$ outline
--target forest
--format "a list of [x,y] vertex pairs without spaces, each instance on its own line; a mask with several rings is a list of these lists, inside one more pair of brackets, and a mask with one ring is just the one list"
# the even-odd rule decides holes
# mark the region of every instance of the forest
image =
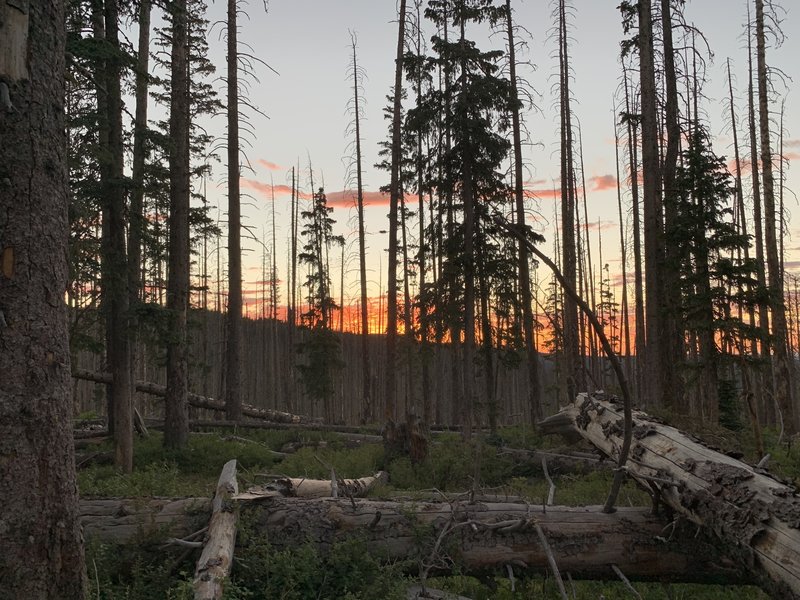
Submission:
[[[263,0],[7,0],[0,4],[0,502],[0,598],[378,598],[800,598],[800,278],[794,273],[792,159],[791,71],[784,71],[787,9],[776,0],[742,0],[738,55],[719,57],[697,20],[709,8],[684,0],[621,0],[608,6],[618,29],[603,32],[615,54],[614,97],[581,97],[575,54],[585,32],[576,26],[585,5],[577,0],[527,0],[548,16],[546,40],[535,40],[522,0],[397,0],[395,7],[364,7],[362,18],[391,20],[391,55],[368,32],[336,31],[343,43],[313,56],[345,65],[344,136],[303,140],[307,154],[283,158],[281,140],[265,139],[266,121],[295,121],[266,107],[264,90],[281,85],[275,58],[257,52],[258,24],[281,12]],[[343,192],[313,157],[333,142],[342,148]],[[311,80],[296,105],[328,107],[335,95]],[[375,107],[368,68],[378,64],[388,76]],[[604,125],[580,119],[584,104],[607,104]],[[716,1],[720,20],[740,19],[728,2]],[[310,40],[324,15],[306,14]],[[544,147],[554,162],[535,164],[536,146]],[[555,70],[539,78],[536,53]],[[598,151],[614,172],[598,176]],[[261,158],[264,144],[282,165]]]

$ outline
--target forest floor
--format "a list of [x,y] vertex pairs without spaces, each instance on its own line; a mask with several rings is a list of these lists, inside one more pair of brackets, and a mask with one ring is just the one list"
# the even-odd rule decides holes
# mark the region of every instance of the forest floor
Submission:
[[[480,492],[522,497],[533,504],[542,504],[550,488],[539,465],[502,453],[502,446],[532,450],[564,446],[560,439],[541,439],[530,428],[514,427],[466,446],[458,434],[436,435],[437,444],[422,463],[413,465],[408,457],[387,458],[381,443],[356,444],[333,433],[295,431],[211,430],[192,434],[188,447],[180,451],[164,451],[158,431],[136,441],[134,474],[121,476],[111,465],[93,464],[78,469],[80,497],[211,497],[224,462],[237,458],[240,490],[264,482],[264,474],[329,479],[331,465],[339,478],[358,478],[383,470],[389,473],[390,483],[371,489],[370,498],[431,498],[433,494],[453,494],[479,488]],[[345,542],[323,557],[310,544],[294,550],[276,551],[265,541],[249,538],[245,523],[238,535],[247,542],[248,553],[235,556],[231,579],[226,585],[225,598],[232,600],[257,599],[405,599],[408,587],[415,582],[401,563],[385,565],[356,542]],[[122,546],[87,541],[87,567],[92,599],[192,599],[191,581],[198,552],[163,545],[163,539],[150,536]],[[499,573],[492,579],[478,579],[464,575],[428,579],[428,586],[475,599],[561,598],[552,577],[518,577],[513,593],[506,573]],[[575,506],[603,504],[611,483],[611,469],[587,469],[583,472],[550,470],[556,488],[554,504]],[[634,583],[636,590],[645,599],[686,600],[760,599],[768,597],[756,588],[713,585]],[[796,481],[800,478],[800,447],[775,446],[775,435],[766,431],[765,440],[771,454],[770,470]],[[576,582],[568,589],[575,599],[609,600],[633,597],[631,591],[618,581]],[[717,430],[709,433],[715,445],[742,451],[751,460],[746,433]],[[649,506],[650,498],[629,482],[618,497],[620,506]],[[291,443],[306,445],[283,458],[275,454]],[[101,456],[111,448],[106,441],[90,451]]]

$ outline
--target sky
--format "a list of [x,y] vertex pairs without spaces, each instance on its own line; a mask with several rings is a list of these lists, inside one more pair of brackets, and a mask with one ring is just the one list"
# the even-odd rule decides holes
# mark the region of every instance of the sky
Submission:
[[[290,168],[300,162],[303,188],[309,192],[307,177],[309,157],[314,167],[316,188],[323,182],[337,220],[336,229],[352,243],[346,265],[345,299],[357,296],[357,252],[354,209],[348,194],[344,194],[349,138],[346,134],[351,118],[346,110],[353,93],[347,70],[351,59],[350,32],[357,33],[359,62],[366,75],[363,90],[365,119],[362,123],[364,179],[368,205],[366,209],[370,295],[377,296],[385,278],[387,207],[376,191],[388,181],[388,173],[375,169],[379,142],[386,139],[388,128],[381,112],[393,81],[397,30],[395,0],[270,0],[267,12],[260,0],[244,0],[249,18],[242,18],[240,40],[278,73],[257,65],[258,81],[251,82],[249,97],[269,118],[251,113],[255,133],[245,151],[253,170],[242,174],[243,208],[245,223],[256,233],[267,230],[271,221],[271,181],[274,181],[279,279],[285,280],[287,247]],[[623,34],[616,0],[572,0],[571,43],[573,110],[582,127],[589,221],[603,230],[603,258],[614,275],[620,271],[612,98],[620,81],[619,44]],[[541,216],[535,224],[547,237],[544,248],[552,253],[554,202],[551,189],[558,187],[558,114],[554,84],[557,64],[551,32],[553,26],[552,3],[546,0],[513,0],[516,22],[529,32],[528,49],[519,59],[531,62],[520,71],[537,92],[536,106],[524,116],[531,138],[524,151],[529,189],[539,192],[531,207]],[[738,93],[737,108],[744,117],[747,56],[742,35],[746,14],[746,0],[688,0],[685,10],[686,20],[702,31],[714,56],[708,63],[705,110],[718,154],[732,156],[727,103],[726,59],[730,56]],[[791,89],[799,75],[796,59],[800,52],[800,8],[785,0],[782,26],[786,37],[781,46],[768,48],[768,62],[787,76],[786,87],[779,83],[778,91]],[[793,160],[787,174],[787,189],[800,190],[797,161],[800,157],[800,117],[796,92],[788,93],[784,121],[786,154]],[[787,193],[787,208],[794,217],[789,227],[787,266],[800,266],[800,210],[794,197]],[[260,244],[245,239],[245,288],[261,279]],[[225,211],[224,165],[219,164],[208,187],[210,199]],[[221,74],[226,59],[219,23],[210,31],[211,57]],[[224,20],[224,2],[214,2],[208,10],[211,23]],[[482,40],[482,47],[505,48],[504,35]],[[338,298],[339,258],[332,260],[334,292]],[[224,117],[218,117],[208,128],[224,135]],[[593,234],[592,249],[595,265],[600,249]]]

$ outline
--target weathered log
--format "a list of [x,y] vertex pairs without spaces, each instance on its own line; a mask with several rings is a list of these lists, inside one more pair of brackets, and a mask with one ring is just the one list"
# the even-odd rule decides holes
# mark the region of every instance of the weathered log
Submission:
[[[603,514],[600,507],[543,507],[516,503],[481,503],[473,504],[335,499],[308,499],[275,497],[258,502],[241,502],[241,510],[254,532],[263,532],[276,547],[284,549],[310,542],[325,552],[336,542],[356,537],[363,540],[371,552],[388,560],[414,560],[429,553],[431,545],[446,524],[451,523],[452,532],[444,545],[453,561],[443,560],[437,572],[446,573],[457,564],[463,573],[499,572],[511,563],[516,573],[546,573],[549,568],[534,526],[537,522],[545,533],[561,570],[581,579],[614,579],[613,563],[632,580],[741,584],[752,583],[748,576],[711,544],[694,539],[695,527],[678,524],[667,540],[664,532],[665,522],[645,508],[621,508],[614,514]],[[163,539],[185,537],[205,524],[211,507],[209,499],[82,500],[82,518],[86,539],[120,543],[135,540],[142,533],[161,533]],[[247,547],[237,547],[236,552],[246,555]]]
[[[679,515],[703,527],[733,559],[771,594],[781,598],[800,598],[800,500],[794,488],[779,481],[765,472],[707,447],[685,433],[657,421],[637,410],[634,414],[633,445],[626,469],[627,473],[652,492],[657,500]],[[573,429],[607,455],[616,458],[622,443],[623,426],[621,406],[605,400],[601,395],[580,394],[574,403],[562,409],[555,420],[556,426],[552,429],[549,418],[540,424],[541,433],[553,433],[563,429],[564,417],[569,418]]]
[[[250,405],[243,405],[242,414],[247,417],[288,424],[317,423],[321,420],[271,409],[260,408]],[[193,407],[221,412],[225,412],[225,405],[222,401],[192,393],[188,393],[188,403]],[[73,378],[100,383],[107,384],[112,382],[111,374],[77,369],[72,372]],[[165,386],[149,382],[137,381],[134,386],[137,391],[162,398],[167,394]]]
[[193,583],[195,600],[217,600],[222,598],[222,582],[230,573],[235,545],[237,513],[231,499],[238,493],[238,485],[236,477],[236,459],[227,462],[223,467],[211,505],[211,516],[206,537],[201,555],[197,563]]
[[120,498],[89,499],[82,498],[80,502],[80,516],[85,538],[107,543],[126,544],[145,537],[160,535],[166,537],[183,537],[208,524],[211,500],[207,498]]
[[[235,496],[234,500],[258,500],[276,496],[306,498],[323,498],[332,497],[334,488],[331,480],[320,480],[301,478],[275,477],[273,481],[261,486],[251,487],[245,492]],[[363,497],[379,483],[388,483],[388,473],[381,471],[372,476],[355,479],[337,479],[336,486],[338,496],[346,498],[356,498]]]

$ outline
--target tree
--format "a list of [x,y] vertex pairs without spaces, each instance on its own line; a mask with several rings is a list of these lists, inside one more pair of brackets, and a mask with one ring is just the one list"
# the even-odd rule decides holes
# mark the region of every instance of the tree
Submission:
[[792,382],[792,371],[788,354],[786,310],[785,306],[783,280],[776,233],[776,215],[774,181],[772,159],[766,54],[766,38],[764,8],[764,0],[755,0],[756,10],[756,42],[759,120],[759,126],[761,149],[760,159],[763,179],[765,248],[767,256],[769,297],[773,323],[775,400],[783,415],[783,419],[790,433],[800,429],[800,413],[794,405]]
[[395,368],[397,349],[397,274],[398,252],[398,224],[400,197],[402,193],[400,176],[402,152],[401,147],[401,93],[405,40],[406,0],[400,0],[398,23],[398,37],[395,64],[395,77],[393,89],[393,97],[390,196],[389,219],[389,247],[387,289],[387,312],[386,355],[387,375],[386,380],[384,418],[387,422],[393,422],[396,418],[396,385]]
[[[103,209],[102,280],[102,304],[106,317],[107,368],[112,375],[111,396],[115,465],[124,472],[131,473],[133,466],[133,439],[131,349],[129,330],[129,296],[127,282],[127,256],[125,242],[125,194],[121,82],[123,57],[119,39],[119,27],[118,0],[104,0],[104,16],[106,56],[104,67],[98,78],[104,111],[100,111],[101,129],[101,147],[105,150],[101,155],[100,167]],[[99,4],[103,0],[94,0]]]
[[188,442],[188,414],[187,405],[188,383],[188,338],[187,323],[189,303],[189,262],[190,258],[189,223],[190,188],[190,121],[188,61],[188,13],[186,0],[179,0],[171,4],[172,13],[171,94],[169,136],[171,140],[169,154],[170,178],[169,258],[167,302],[170,324],[167,359],[167,395],[165,399],[165,423],[164,446],[176,448],[183,446]]
[[14,108],[0,113],[0,278],[0,457],[0,495],[4,503],[0,526],[3,544],[0,566],[3,596],[36,600],[84,597],[84,561],[78,507],[71,420],[70,362],[64,294],[67,281],[67,238],[68,228],[64,110],[65,88],[65,3],[61,0],[26,2],[27,14],[5,3],[0,8],[3,32],[0,44],[0,89]]
[[[530,410],[530,417],[533,423],[542,417],[541,394],[541,385],[539,375],[539,361],[538,350],[534,344],[534,321],[532,307],[532,298],[529,255],[526,244],[521,239],[518,243],[518,273],[523,315],[523,339],[526,356],[526,367],[528,375],[528,399]],[[514,167],[514,193],[516,222],[519,227],[526,227],[526,222],[523,186],[523,164],[521,134],[520,111],[521,104],[516,71],[517,67],[511,0],[506,0],[506,18],[508,55],[512,98],[511,103]]]
[[333,209],[327,206],[327,197],[321,187],[318,192],[314,193],[310,210],[303,211],[302,215],[306,222],[302,232],[306,240],[298,259],[310,266],[305,284],[308,292],[307,301],[310,309],[302,315],[303,324],[309,329],[309,338],[299,345],[298,349],[306,358],[307,363],[297,366],[309,395],[312,399],[323,403],[324,416],[329,423],[333,421],[332,402],[336,372],[344,365],[340,357],[340,341],[331,328],[331,317],[335,304],[331,295],[331,284],[327,258],[330,247],[334,244],[344,245],[344,238],[332,234],[334,221],[330,215]]
[[358,221],[359,267],[360,289],[360,316],[361,358],[363,383],[362,392],[362,422],[369,423],[373,418],[373,404],[371,394],[371,372],[368,343],[369,337],[368,307],[365,234],[362,170],[361,131],[360,127],[361,117],[361,92],[363,74],[357,64],[357,41],[355,35],[351,33],[352,55],[351,75],[353,80],[353,110],[355,149],[355,167]]
[[238,11],[237,0],[228,0],[227,7],[227,128],[228,194],[228,253],[229,285],[227,323],[226,370],[226,387],[225,398],[227,419],[236,421],[241,418],[241,344],[242,308],[241,232],[240,183],[239,105],[237,21]]

